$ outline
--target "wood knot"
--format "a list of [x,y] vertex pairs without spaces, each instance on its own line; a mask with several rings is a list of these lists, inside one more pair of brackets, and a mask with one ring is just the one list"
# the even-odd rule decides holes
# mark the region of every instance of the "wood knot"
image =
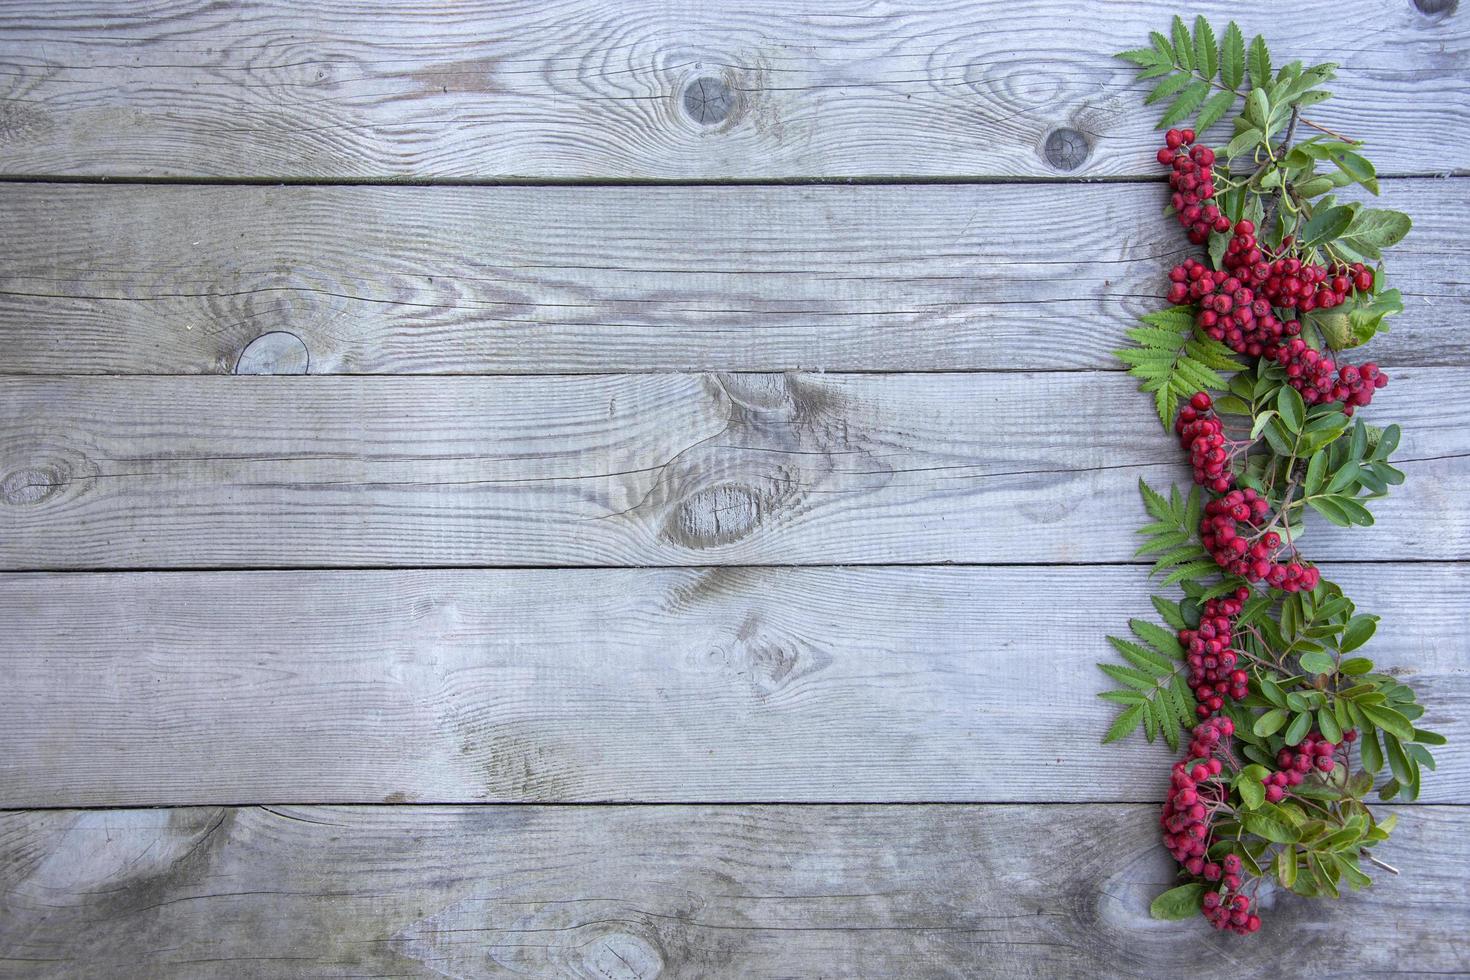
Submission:
[[734,94],[723,80],[710,76],[702,76],[688,83],[683,92],[682,104],[686,113],[701,125],[715,125],[725,120],[730,114],[734,105]]
[[1052,131],[1047,137],[1044,146],[1044,155],[1049,164],[1058,170],[1071,171],[1081,167],[1090,154],[1091,147],[1084,135],[1076,129],[1068,128],[1060,128]]
[[583,960],[590,976],[607,978],[611,980],[652,980],[662,972],[664,965],[662,957],[654,946],[640,937],[626,933],[619,932],[603,935],[589,944]]
[[691,548],[713,547],[735,541],[749,534],[762,519],[763,502],[757,491],[741,484],[723,483],[700,490],[680,503],[673,514],[670,531],[673,538]]
[[273,331],[258,336],[244,348],[234,370],[235,375],[301,375],[307,373],[309,366],[309,352],[304,342],[297,335],[284,331]]
[[0,501],[13,506],[25,506],[39,504],[55,495],[69,480],[70,475],[57,466],[39,466],[21,469],[8,474],[0,482]]
[[1446,16],[1456,13],[1458,5],[1458,0],[1412,0],[1413,6],[1423,14],[1435,17]]

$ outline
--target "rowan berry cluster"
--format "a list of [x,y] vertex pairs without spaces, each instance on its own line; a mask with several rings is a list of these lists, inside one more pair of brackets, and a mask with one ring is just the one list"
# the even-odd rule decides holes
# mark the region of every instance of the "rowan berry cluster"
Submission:
[[[1203,211],[1197,203],[1178,209],[1186,196],[1175,190],[1175,211],[1195,242],[1198,229],[1205,229],[1196,245],[1208,240],[1209,232],[1233,232],[1218,271],[1192,257],[1169,271],[1168,299],[1173,304],[1196,303],[1196,324],[1209,336],[1239,354],[1273,359],[1287,368],[1287,380],[1309,405],[1343,401],[1346,415],[1371,401],[1374,391],[1385,386],[1389,379],[1372,364],[1342,367],[1298,339],[1303,327],[1298,316],[1313,310],[1334,308],[1344,303],[1352,292],[1371,290],[1375,275],[1361,263],[1328,267],[1285,254],[1272,260],[1260,247],[1253,222],[1241,220],[1232,227],[1213,204]],[[1192,131],[1170,130],[1159,158],[1174,165],[1171,185],[1178,186],[1186,164],[1191,195],[1213,196],[1213,189],[1203,193],[1196,184],[1209,169],[1194,162],[1194,155],[1214,161],[1208,147],[1196,146],[1185,154],[1175,147],[1194,141]],[[1289,252],[1294,242],[1289,236],[1282,244],[1283,253]]]
[[1269,348],[1269,356],[1285,367],[1288,382],[1301,393],[1304,402],[1309,405],[1344,402],[1343,412],[1351,416],[1357,407],[1369,404],[1375,390],[1386,386],[1389,378],[1371,361],[1360,366],[1344,365],[1339,368],[1333,358],[1309,347],[1299,338],[1294,338],[1285,344]]
[[1189,670],[1188,683],[1197,700],[1196,713],[1203,720],[1222,710],[1226,698],[1239,701],[1248,695],[1248,673],[1238,667],[1239,655],[1233,647],[1235,617],[1239,614],[1250,593],[1248,589],[1241,588],[1229,596],[1208,600],[1204,605],[1199,624],[1193,629],[1181,629],[1178,633],[1179,642],[1185,649]]
[[1194,727],[1188,751],[1195,763],[1175,762],[1166,801],[1160,819],[1165,846],[1188,873],[1218,885],[1203,896],[1203,912],[1213,926],[1243,934],[1260,930],[1260,919],[1251,912],[1251,899],[1240,892],[1244,886],[1242,861],[1238,855],[1227,852],[1219,862],[1210,858],[1213,818],[1228,808],[1229,779],[1219,754],[1234,731],[1233,721],[1226,717],[1211,717]]
[[1321,579],[1317,568],[1294,561],[1282,562],[1277,560],[1283,548],[1282,536],[1270,528],[1271,503],[1252,488],[1237,488],[1207,503],[1200,527],[1202,543],[1221,568],[1250,582],[1264,582],[1271,587],[1289,592],[1313,590]]
[[1221,421],[1212,411],[1213,401],[1207,393],[1199,392],[1194,395],[1189,403],[1180,410],[1175,422],[1175,431],[1179,438],[1181,447],[1189,451],[1194,482],[1220,493],[1227,491],[1234,483],[1230,468],[1231,454]]
[[1169,181],[1173,190],[1172,201],[1177,219],[1186,228],[1190,242],[1198,245],[1205,244],[1211,231],[1223,232],[1229,230],[1230,222],[1211,201],[1215,193],[1213,167],[1216,155],[1211,148],[1195,144],[1195,131],[1171,129],[1166,135],[1166,145],[1158,151],[1157,158],[1160,163],[1173,168]]
[[[1304,896],[1337,895],[1340,880],[1355,889],[1367,880],[1356,862],[1388,834],[1367,812],[1362,800],[1386,762],[1394,775],[1379,790],[1384,799],[1418,795],[1420,742],[1401,752],[1396,738],[1417,716],[1399,684],[1375,677],[1370,661],[1343,657],[1368,640],[1378,619],[1360,613],[1295,547],[1309,510],[1337,524],[1371,523],[1362,502],[1404,476],[1386,463],[1399,434],[1347,420],[1390,380],[1375,363],[1351,364],[1338,352],[1386,329],[1383,318],[1402,309],[1402,296],[1364,263],[1403,238],[1412,224],[1407,214],[1336,199],[1336,190],[1356,183],[1378,194],[1374,168],[1359,152],[1360,144],[1310,121],[1301,111],[1322,98],[1334,66],[1292,63],[1273,71],[1263,36],[1248,44],[1234,22],[1220,35],[1200,16],[1192,33],[1180,16],[1145,47],[1120,53],[1146,79],[1159,79],[1149,100],[1175,98],[1164,119],[1196,127],[1169,129],[1155,157],[1167,171],[1173,215],[1196,250],[1168,272],[1168,309],[1147,314],[1127,335],[1134,345],[1117,353],[1188,456],[1194,487],[1165,494],[1141,484],[1149,524],[1143,554],[1186,594],[1182,601],[1153,597],[1172,633],[1146,621],[1129,621],[1138,643],[1110,636],[1126,665],[1099,665],[1120,687],[1100,695],[1121,708],[1103,741],[1113,741],[1138,728],[1179,748],[1180,728],[1192,722],[1183,759],[1174,764],[1159,821],[1164,844],[1188,880],[1156,897],[1150,913],[1163,920],[1201,913],[1215,928],[1245,935],[1261,929],[1257,893],[1268,878]],[[1216,150],[1198,140],[1231,111],[1246,96],[1227,147]],[[1413,729],[1427,743],[1444,739]]]

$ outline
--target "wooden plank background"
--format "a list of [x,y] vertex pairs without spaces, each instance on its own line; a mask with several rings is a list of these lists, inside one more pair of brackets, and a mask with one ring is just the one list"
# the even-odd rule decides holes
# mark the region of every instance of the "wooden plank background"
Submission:
[[1004,975],[1047,980],[1060,976],[1188,976],[1273,980],[1307,963],[1330,963],[1326,975],[1457,975],[1465,969],[1464,909],[1434,899],[1461,894],[1470,827],[1465,807],[1402,808],[1393,852],[1412,874],[1383,877],[1370,892],[1312,904],[1269,896],[1271,930],[1294,938],[1290,948],[1268,933],[1248,943],[1196,923],[1163,926],[1146,918],[1146,902],[1173,879],[1167,856],[1157,845],[1155,805],[1084,805],[724,807],[216,807],[161,810],[57,811],[0,814],[0,858],[17,871],[7,895],[8,943],[0,968],[42,977],[116,976],[144,963],[159,978],[292,976],[413,977],[869,977],[899,980]]
[[1172,874],[1155,829],[1167,747],[1101,747],[1104,637],[1147,609],[1146,569],[1134,562],[1137,480],[1180,480],[1179,456],[1110,354],[1134,316],[1160,305],[1162,273],[1189,252],[1162,207],[1146,87],[1110,57],[1180,10],[1168,4],[672,2],[242,3],[0,0],[0,863],[0,976],[895,977],[1283,976],[1320,956],[1334,975],[1469,973],[1466,605],[1470,597],[1470,408],[1466,408],[1470,26],[1454,2],[1200,3],[1187,10],[1269,33],[1276,56],[1342,62],[1338,94],[1312,117],[1369,141],[1386,204],[1416,219],[1390,270],[1410,308],[1371,353],[1395,378],[1368,414],[1406,427],[1397,460],[1408,476],[1366,531],[1311,527],[1307,552],[1385,623],[1369,652],[1416,683],[1451,745],[1382,856],[1405,871],[1337,904],[1269,894],[1265,931],[1247,942],[1145,914]]
[[[1137,46],[1181,8],[1163,1],[1081,4],[1064,0],[1009,4],[962,0],[885,4],[846,0],[805,7],[780,0],[677,0],[610,4],[601,0],[478,0],[445,6],[412,2],[206,3],[195,0],[13,0],[0,13],[7,48],[0,173],[97,177],[614,179],[1065,177],[1155,174],[1155,113],[1139,106],[1149,88],[1109,54]],[[1269,35],[1278,58],[1341,63],[1340,99],[1312,110],[1312,118],[1370,143],[1384,173],[1462,173],[1470,168],[1470,150],[1455,135],[1470,126],[1470,46],[1454,2],[1358,0],[1288,5],[1210,0],[1184,10]]]
[[[0,576],[0,621],[13,626],[9,698],[32,709],[29,724],[6,732],[9,802],[37,806],[229,802],[730,800],[801,801],[1127,801],[1161,796],[1173,754],[1164,746],[1100,746],[1096,740],[1116,709],[1095,697],[1110,684],[1092,664],[1103,655],[1099,634],[1151,613],[1144,570],[1136,566],[1062,567],[763,568],[231,573],[40,574]],[[1467,762],[1470,641],[1463,629],[1470,587],[1457,564],[1326,566],[1326,574],[1384,619],[1372,649],[1381,664],[1412,677],[1430,710],[1424,725],[1452,738],[1424,792],[1428,802],[1470,803]]]

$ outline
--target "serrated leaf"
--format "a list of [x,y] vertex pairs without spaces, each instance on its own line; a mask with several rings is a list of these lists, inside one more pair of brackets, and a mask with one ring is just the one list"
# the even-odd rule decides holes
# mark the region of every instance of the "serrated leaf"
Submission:
[[1175,668],[1175,662],[1155,651],[1116,637],[1108,636],[1108,640],[1118,653],[1136,668],[1151,672],[1156,675],[1168,674]]
[[1171,27],[1171,34],[1176,64],[1187,70],[1194,69],[1192,38],[1182,19],[1177,14],[1173,19]]
[[1244,78],[1245,62],[1245,53],[1243,36],[1237,24],[1231,21],[1227,26],[1220,44],[1220,71],[1222,83],[1231,90],[1238,90]]
[[1143,100],[1146,105],[1169,98],[1175,95],[1193,81],[1191,74],[1175,73],[1165,78],[1157,85],[1151,91]]
[[1129,621],[1130,628],[1142,639],[1161,654],[1174,660],[1180,659],[1184,653],[1176,635],[1148,621],[1134,618]]
[[1233,108],[1236,98],[1236,93],[1229,91],[1221,91],[1214,94],[1203,104],[1199,111],[1195,126],[1198,133],[1202,134],[1222,118]]
[[1214,79],[1218,69],[1218,52],[1214,30],[1203,15],[1197,15],[1194,26],[1194,51],[1195,67],[1204,79]]
[[1142,722],[1146,709],[1145,705],[1140,703],[1124,710],[1115,720],[1102,740],[1104,744],[1119,740],[1125,737],[1137,728]]
[[1158,613],[1174,630],[1182,630],[1188,628],[1187,624],[1177,604],[1159,596],[1151,596],[1151,602]]
[[1159,52],[1152,48],[1139,48],[1116,53],[1116,57],[1142,67],[1151,67],[1162,63],[1169,64],[1170,60],[1161,56]]
[[1162,129],[1172,126],[1183,121],[1201,105],[1209,91],[1208,82],[1196,79],[1183,89],[1170,107],[1161,118],[1156,128]]
[[1272,74],[1271,58],[1263,36],[1257,35],[1251,45],[1248,58],[1249,73],[1253,87],[1258,89],[1267,85],[1270,81]]
[[1100,669],[1114,680],[1144,692],[1152,691],[1158,686],[1156,678],[1152,675],[1135,667],[1128,667],[1116,664],[1099,664]]

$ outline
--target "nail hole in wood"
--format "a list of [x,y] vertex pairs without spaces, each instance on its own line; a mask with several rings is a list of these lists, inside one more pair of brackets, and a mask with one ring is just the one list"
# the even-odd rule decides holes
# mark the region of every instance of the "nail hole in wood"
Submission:
[[1427,16],[1443,16],[1455,13],[1458,6],[1458,0],[1412,0],[1414,7]]

